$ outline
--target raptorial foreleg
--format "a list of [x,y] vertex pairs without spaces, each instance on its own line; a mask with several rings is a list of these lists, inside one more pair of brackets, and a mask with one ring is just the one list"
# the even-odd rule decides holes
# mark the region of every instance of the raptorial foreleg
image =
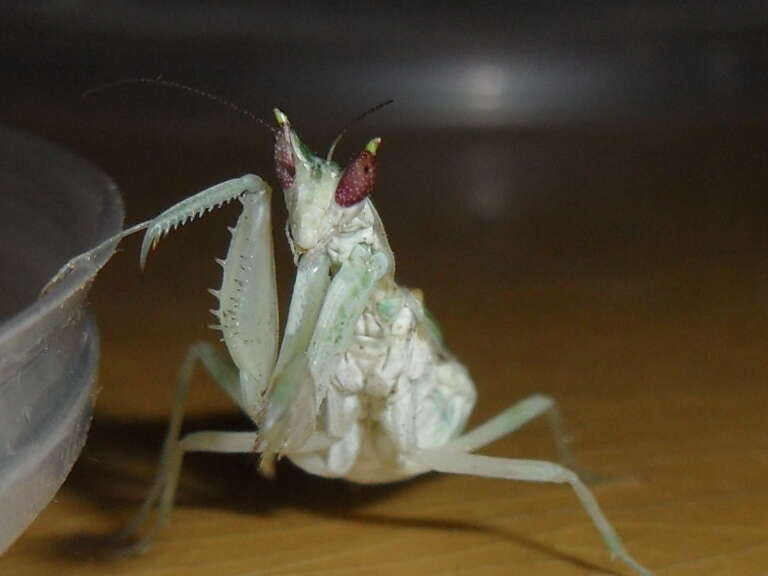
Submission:
[[256,193],[269,192],[269,187],[259,176],[248,174],[238,178],[226,181],[208,188],[178,203],[166,210],[156,217],[149,223],[142,244],[140,259],[141,269],[145,267],[147,257],[150,251],[156,247],[160,239],[173,229],[185,224],[226,203],[247,193]]

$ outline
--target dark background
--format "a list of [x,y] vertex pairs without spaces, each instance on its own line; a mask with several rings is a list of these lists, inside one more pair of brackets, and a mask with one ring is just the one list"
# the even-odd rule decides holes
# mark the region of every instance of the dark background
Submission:
[[188,122],[205,120],[221,111],[205,103],[188,104],[184,111],[168,104],[175,97],[145,90],[132,93],[120,92],[77,106],[80,93],[99,84],[128,77],[160,75],[222,94],[265,116],[276,101],[288,110],[310,109],[303,121],[316,121],[349,117],[370,103],[396,98],[395,123],[445,128],[482,126],[486,128],[581,121],[598,122],[676,118],[688,119],[751,120],[764,114],[767,10],[763,2],[550,2],[479,3],[469,10],[463,2],[360,3],[352,11],[343,3],[304,2],[188,1],[166,2],[9,2],[4,5],[2,59],[8,115],[48,109],[47,117],[74,110],[107,113],[120,109],[156,120],[173,111]]
[[[346,137],[337,158],[349,156],[374,134],[385,137],[377,201],[391,227],[421,221],[424,258],[435,241],[470,256],[485,248],[472,243],[477,235],[513,239],[487,271],[511,276],[522,266],[548,266],[553,258],[578,263],[606,250],[623,259],[636,250],[640,258],[674,258],[766,248],[764,130],[768,117],[768,8],[761,2],[558,2],[479,3],[469,10],[462,2],[413,2],[397,5],[304,2],[178,1],[166,2],[7,2],[2,19],[0,118],[73,147],[111,173],[125,193],[128,222],[155,213],[169,202],[223,179],[252,171],[272,178],[270,134],[259,125],[209,100],[160,87],[128,86],[84,96],[87,91],[122,79],[162,77],[221,95],[269,121],[273,105],[285,110],[313,149],[321,152],[348,121],[370,106],[393,97],[396,103],[367,119]],[[410,256],[393,240],[406,267]],[[420,261],[408,270],[420,281]],[[426,209],[440,218],[423,218]],[[393,214],[414,216],[395,220]]]

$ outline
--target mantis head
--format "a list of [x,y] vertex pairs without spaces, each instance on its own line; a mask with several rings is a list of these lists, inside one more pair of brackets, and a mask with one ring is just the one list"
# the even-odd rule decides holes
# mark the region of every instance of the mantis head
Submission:
[[374,187],[376,176],[376,154],[381,139],[375,138],[342,170],[330,158],[334,146],[326,159],[315,156],[302,142],[291,126],[287,116],[275,108],[275,115],[278,125],[274,154],[277,177],[283,190],[288,211],[288,226],[296,250],[303,253],[312,249],[328,238],[340,224],[357,214]]

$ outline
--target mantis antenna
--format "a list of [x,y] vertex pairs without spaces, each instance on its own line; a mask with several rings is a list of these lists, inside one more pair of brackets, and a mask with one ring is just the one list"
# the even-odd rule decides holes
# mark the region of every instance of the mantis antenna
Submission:
[[326,161],[330,162],[336,147],[342,138],[348,130],[360,121],[368,116],[394,102],[394,99],[390,99],[375,105],[353,119],[343,128],[334,140],[331,145],[327,155]]
[[127,78],[108,83],[89,89],[82,94],[83,99],[100,92],[127,85],[138,84],[143,84],[156,85],[181,90],[210,100],[228,108],[250,119],[267,128],[274,134],[276,130],[273,126],[251,112],[229,100],[201,89],[189,86],[178,82],[166,80],[159,76],[155,78],[143,77]]

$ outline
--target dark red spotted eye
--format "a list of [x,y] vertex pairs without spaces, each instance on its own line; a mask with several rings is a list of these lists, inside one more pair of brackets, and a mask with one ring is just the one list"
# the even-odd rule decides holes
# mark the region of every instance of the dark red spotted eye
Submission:
[[376,174],[376,153],[381,139],[376,138],[370,141],[366,147],[345,169],[335,191],[335,202],[342,207],[347,207],[357,204],[370,195],[375,184]]
[[291,142],[291,129],[289,124],[286,122],[280,126],[276,139],[274,152],[275,168],[278,180],[283,190],[288,190],[293,186],[296,169],[295,164],[296,160],[293,148]]

